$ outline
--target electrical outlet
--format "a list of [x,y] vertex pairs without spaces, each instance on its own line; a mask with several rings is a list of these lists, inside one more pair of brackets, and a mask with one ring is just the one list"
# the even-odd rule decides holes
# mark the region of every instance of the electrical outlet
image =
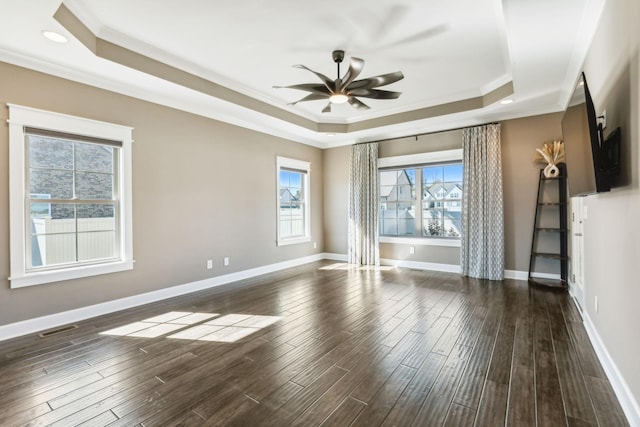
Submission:
[[229,266],[229,257],[224,257],[223,264],[224,262],[224,266]]
[[410,246],[409,249],[409,253],[411,254],[415,254],[415,248],[414,246]]
[[206,264],[207,268],[208,269],[212,269],[213,267],[213,260],[209,259]]
[[314,240],[313,244],[313,248],[316,249],[317,248],[317,244]]

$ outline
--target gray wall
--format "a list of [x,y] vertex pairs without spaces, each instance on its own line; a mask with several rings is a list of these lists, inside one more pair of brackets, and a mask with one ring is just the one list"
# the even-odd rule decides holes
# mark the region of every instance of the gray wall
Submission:
[[[543,143],[561,138],[560,113],[556,113],[501,122],[505,227],[506,270],[528,271],[530,248],[539,172],[542,165],[533,161],[537,155],[535,149],[541,147]],[[326,150],[324,154],[325,173],[325,205],[324,209],[325,227],[325,250],[330,253],[347,254],[347,208],[349,147],[340,147]],[[388,157],[461,148],[462,140],[462,132],[457,130],[420,136],[380,142],[379,157]],[[459,265],[459,248],[434,246],[415,246],[415,254],[409,254],[409,245],[382,243],[380,249],[382,258],[440,264]],[[548,266],[548,272],[552,272],[555,266]]]
[[[534,161],[536,157],[536,148],[541,148],[544,142],[549,142],[555,139],[561,139],[561,113],[555,113],[519,119],[504,121],[501,128],[505,233],[505,265],[507,270],[528,271],[534,217],[536,208],[539,170],[545,165]],[[546,266],[544,261],[540,262],[536,271],[560,274],[557,261],[549,260]]]
[[323,163],[325,167],[324,180],[324,217],[325,225],[324,234],[325,252],[335,254],[347,254],[348,224],[347,210],[348,202],[348,189],[349,171],[348,167],[350,152],[350,147],[345,146],[324,150],[323,153]]
[[[0,62],[0,116],[4,129],[0,136],[0,325],[99,303],[322,252],[323,244],[323,152],[318,149],[117,94],[6,64]],[[131,271],[17,289],[9,289],[9,230],[8,135],[6,102],[110,122],[134,127],[133,162],[133,236],[135,268]],[[276,159],[279,155],[311,162],[312,210],[312,243],[276,247]],[[214,259],[214,270],[206,270],[206,259]],[[222,267],[223,257],[230,257],[230,267]],[[313,249],[314,239],[318,245]]]
[[[636,1],[613,0],[606,2],[604,12],[584,66],[584,70],[596,107],[596,114],[607,110],[607,132],[619,125],[622,129],[622,148],[623,170],[621,186],[608,193],[586,197],[587,217],[584,224],[585,260],[585,281],[584,285],[586,315],[593,325],[635,399],[636,403],[640,402],[640,372],[638,368],[640,311],[638,305],[640,298],[640,286],[638,276],[638,263],[640,251],[640,181],[638,176],[640,168],[640,25],[640,3]],[[597,312],[594,305],[596,296],[599,302]]]

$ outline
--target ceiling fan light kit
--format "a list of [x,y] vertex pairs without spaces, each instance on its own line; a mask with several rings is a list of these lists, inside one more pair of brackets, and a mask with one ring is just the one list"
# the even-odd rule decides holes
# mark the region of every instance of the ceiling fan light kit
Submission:
[[342,104],[348,101],[349,97],[347,95],[343,94],[332,94],[329,99],[331,103],[336,104]]
[[337,78],[333,80],[321,73],[314,71],[303,65],[294,65],[294,67],[310,71],[320,78],[322,84],[317,83],[301,84],[286,86],[274,86],[274,88],[286,88],[307,91],[309,95],[289,104],[294,105],[299,102],[328,99],[328,104],[321,112],[326,113],[331,112],[331,104],[337,104],[348,103],[354,108],[367,111],[370,107],[357,98],[384,99],[396,99],[402,93],[377,89],[376,88],[394,83],[404,78],[401,71],[376,76],[359,80],[355,80],[361,72],[364,66],[364,60],[352,56],[349,68],[341,79],[340,74],[340,65],[344,59],[344,50],[336,50],[332,52],[333,60],[337,65]]

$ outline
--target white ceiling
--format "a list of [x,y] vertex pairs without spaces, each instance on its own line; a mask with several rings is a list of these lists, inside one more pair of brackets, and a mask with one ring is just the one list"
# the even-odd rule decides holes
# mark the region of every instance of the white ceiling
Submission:
[[[0,60],[56,75],[320,147],[391,138],[563,110],[579,71],[605,0],[450,0],[446,2],[429,0],[366,0],[307,2],[288,0],[246,0],[224,1],[190,0],[65,0],[63,7],[88,29],[88,39],[58,13],[61,0],[0,0]],[[314,74],[291,66],[299,63],[334,79],[337,71],[330,54],[335,48],[366,61],[360,79],[401,70],[406,78],[383,89],[403,92],[398,100],[362,100],[372,108],[362,113],[346,104],[334,106],[332,113],[320,113],[327,101],[312,101],[289,106],[307,93],[273,86],[321,82]],[[106,53],[101,48],[89,49],[96,40],[133,51],[133,56]],[[54,30],[68,37],[68,44],[56,44],[42,37],[42,30]],[[166,73],[151,59],[169,65],[175,73]],[[504,106],[498,101],[508,98],[515,102]]]

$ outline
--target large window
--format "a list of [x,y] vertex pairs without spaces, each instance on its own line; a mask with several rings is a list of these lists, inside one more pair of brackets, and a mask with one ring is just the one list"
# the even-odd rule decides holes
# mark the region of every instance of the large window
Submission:
[[309,194],[310,170],[310,163],[282,157],[277,157],[277,222],[278,246],[311,241],[310,230]]
[[[380,235],[395,237],[416,237],[450,239],[459,239],[460,235],[463,192],[462,181],[462,164],[460,160],[449,158],[458,156],[456,149],[454,153],[450,153],[445,157],[450,159],[433,163],[405,166],[381,166],[379,171],[380,193]],[[406,161],[415,160],[421,157],[400,159]]]
[[125,270],[132,268],[131,250],[130,177],[130,160],[131,128],[43,111],[10,105],[11,207],[11,278],[12,288]]

